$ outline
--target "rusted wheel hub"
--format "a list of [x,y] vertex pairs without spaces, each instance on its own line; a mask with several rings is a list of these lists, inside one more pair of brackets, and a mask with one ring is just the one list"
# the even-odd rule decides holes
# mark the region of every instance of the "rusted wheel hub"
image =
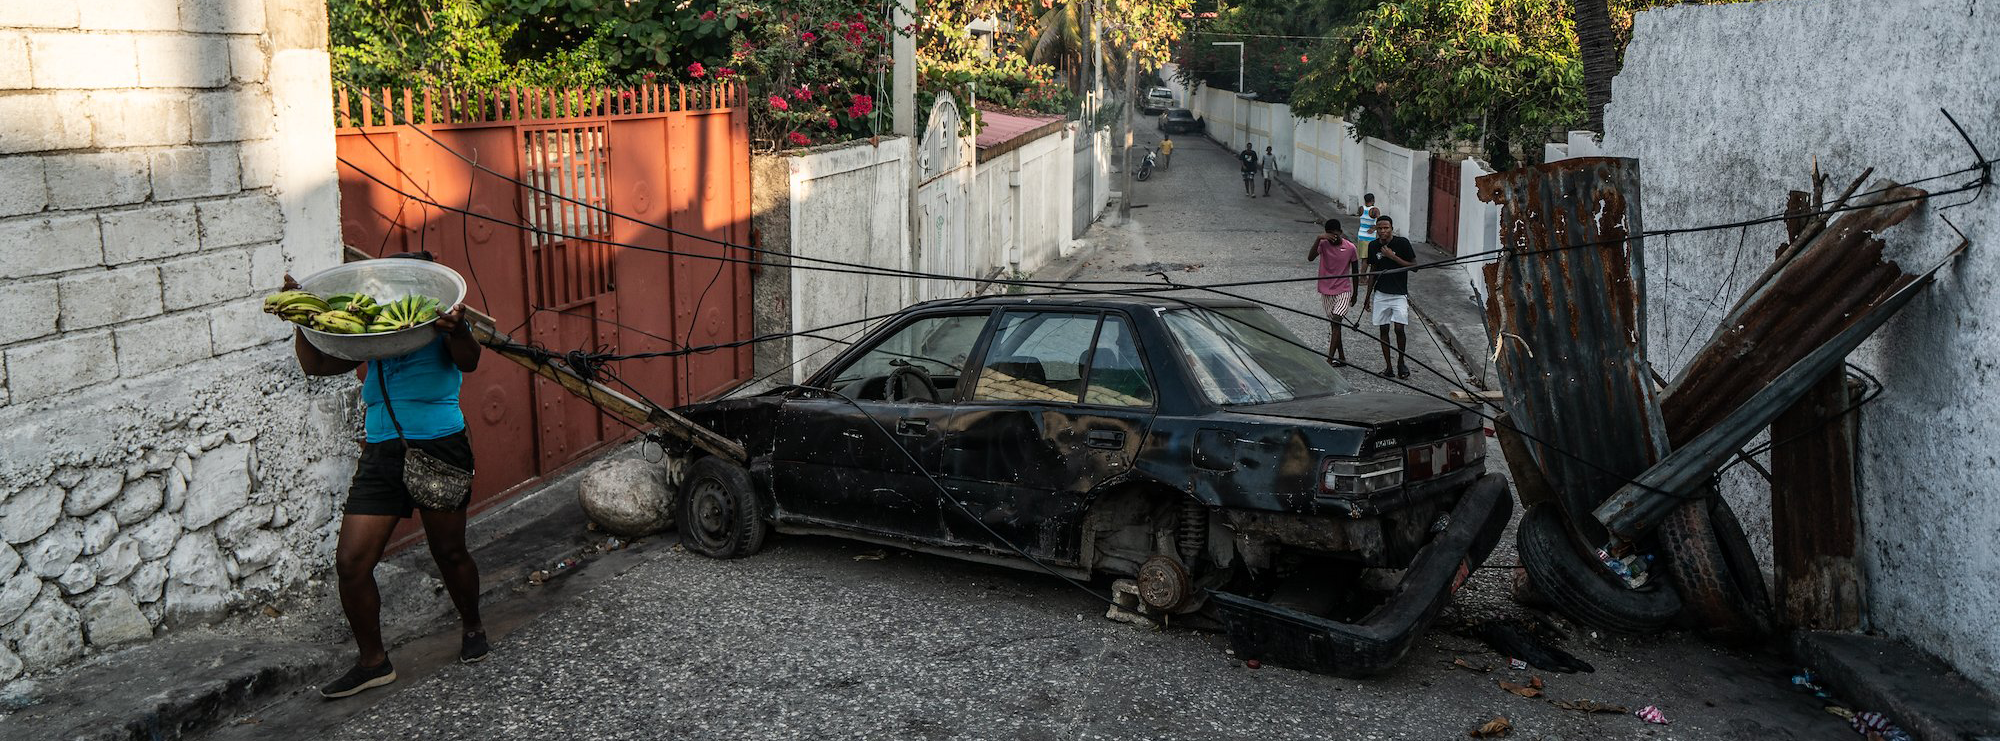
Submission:
[[1192,596],[1192,583],[1188,572],[1175,558],[1165,555],[1155,555],[1144,562],[1138,570],[1137,583],[1139,597],[1147,606],[1159,611],[1173,611],[1185,605]]

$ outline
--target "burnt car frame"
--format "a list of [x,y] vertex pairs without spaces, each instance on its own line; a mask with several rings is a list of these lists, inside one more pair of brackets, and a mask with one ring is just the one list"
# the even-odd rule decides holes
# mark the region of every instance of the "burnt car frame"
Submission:
[[[1157,615],[1205,614],[1221,621],[1241,657],[1352,677],[1376,673],[1393,664],[1496,543],[1512,511],[1505,483],[1484,470],[1485,441],[1479,417],[1461,407],[1411,394],[1357,393],[1261,309],[1249,303],[1095,295],[944,300],[912,306],[853,345],[805,382],[756,396],[688,405],[678,412],[740,443],[750,455],[747,469],[713,456],[696,459],[682,477],[677,519],[686,548],[715,557],[739,557],[758,550],[766,525],[780,532],[833,535],[966,559],[1050,571],[1074,579],[1133,578],[1146,610]],[[1364,600],[1360,578],[1367,569],[1402,570],[1395,585]]]

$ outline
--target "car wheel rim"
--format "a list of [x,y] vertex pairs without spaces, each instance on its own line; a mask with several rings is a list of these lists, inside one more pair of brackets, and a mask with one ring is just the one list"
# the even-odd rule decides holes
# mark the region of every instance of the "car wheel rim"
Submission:
[[718,546],[726,542],[733,523],[734,515],[729,504],[727,495],[719,481],[706,477],[698,482],[691,493],[693,534],[705,545]]

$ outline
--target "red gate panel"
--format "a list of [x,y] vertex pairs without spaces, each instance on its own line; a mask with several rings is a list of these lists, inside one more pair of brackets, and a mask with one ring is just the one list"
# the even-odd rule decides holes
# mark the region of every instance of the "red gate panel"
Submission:
[[1460,172],[1460,162],[1433,158],[1430,165],[1430,208],[1428,218],[1429,240],[1453,255],[1457,255]]

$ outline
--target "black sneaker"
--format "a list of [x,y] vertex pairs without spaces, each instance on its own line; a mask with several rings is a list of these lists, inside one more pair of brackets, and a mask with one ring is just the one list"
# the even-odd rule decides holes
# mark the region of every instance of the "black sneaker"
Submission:
[[335,699],[349,697],[371,688],[387,685],[396,681],[397,675],[391,663],[385,660],[382,664],[372,667],[355,666],[336,680],[321,686],[320,693],[325,699]]
[[460,656],[461,663],[468,664],[479,662],[486,658],[490,649],[485,633],[481,630],[467,632],[463,635]]

